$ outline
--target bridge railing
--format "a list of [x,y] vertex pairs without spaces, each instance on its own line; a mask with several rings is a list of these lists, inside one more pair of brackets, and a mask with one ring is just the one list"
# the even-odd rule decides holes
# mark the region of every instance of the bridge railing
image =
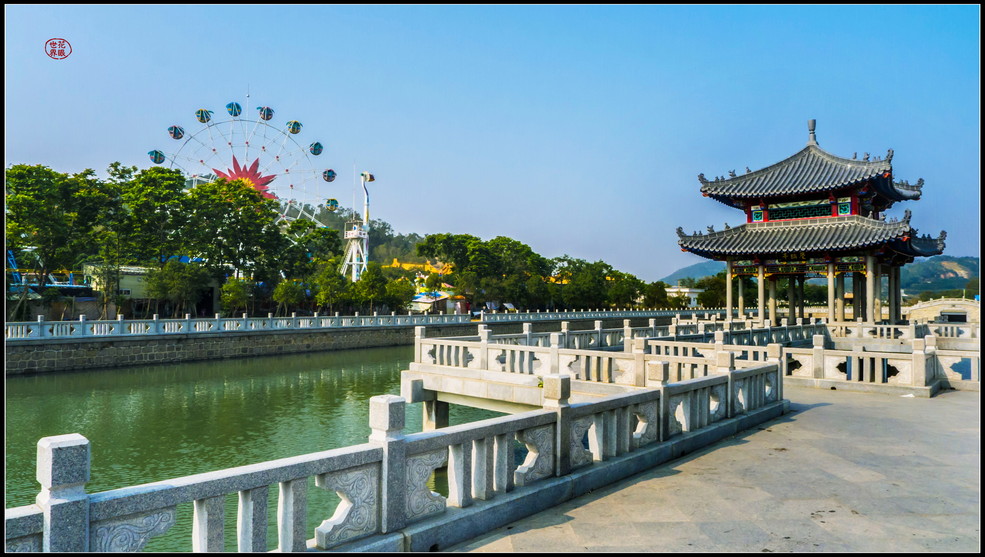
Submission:
[[[512,492],[510,508],[517,519],[534,512],[543,482],[662,443],[688,442],[690,451],[731,433],[691,436],[719,422],[781,400],[771,382],[780,380],[775,364],[719,376],[701,378],[646,391],[615,395],[587,403],[569,404],[571,377],[552,374],[544,378],[544,409],[415,434],[404,435],[405,398],[389,395],[371,397],[369,419],[371,434],[364,444],[91,494],[84,491],[90,477],[91,443],[78,433],[44,438],[38,442],[38,478],[43,487],[36,504],[5,510],[6,551],[137,551],[175,526],[178,505],[193,506],[192,551],[221,551],[234,540],[239,551],[267,552],[268,506],[272,489],[277,489],[276,544],[278,552],[336,548],[343,544],[376,542],[401,532],[413,551],[441,548],[483,533],[475,530],[477,523],[498,527],[497,518],[465,517],[471,526],[464,528],[446,513],[448,507],[466,507]],[[333,511],[307,506],[308,479],[314,476],[316,488],[335,491],[342,500]],[[405,528],[436,518],[431,524],[436,542],[419,547]],[[426,484],[434,469],[448,465],[448,497],[432,492]],[[617,467],[585,483],[583,492],[616,481],[633,472]],[[236,531],[225,530],[225,498],[238,497]],[[312,533],[308,528],[308,513],[326,513]],[[476,511],[493,515],[504,512],[493,505]],[[684,452],[669,445],[662,460]],[[526,448],[526,457],[517,465],[513,454]]]
[[493,313],[483,312],[479,315],[482,323],[511,322],[525,322],[590,319],[619,318],[663,317],[684,315],[709,319],[713,315],[724,315],[724,309],[653,310],[600,310],[563,311],[557,312],[499,312]]
[[218,333],[230,331],[315,330],[335,328],[467,324],[471,322],[470,317],[464,314],[406,315],[376,315],[365,316],[329,316],[275,317],[271,314],[264,318],[248,318],[245,314],[239,318],[191,318],[190,314],[183,319],[160,319],[156,316],[150,320],[124,320],[121,315],[115,320],[88,320],[82,315],[78,321],[45,321],[41,315],[36,322],[14,322],[5,324],[6,340],[24,340],[156,335]]

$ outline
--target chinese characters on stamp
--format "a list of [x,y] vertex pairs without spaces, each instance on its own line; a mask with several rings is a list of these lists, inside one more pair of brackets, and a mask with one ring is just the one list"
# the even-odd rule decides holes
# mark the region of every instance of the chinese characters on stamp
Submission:
[[45,42],[45,51],[48,56],[53,59],[59,60],[67,58],[72,52],[72,48],[70,44],[67,40],[60,38],[52,38]]

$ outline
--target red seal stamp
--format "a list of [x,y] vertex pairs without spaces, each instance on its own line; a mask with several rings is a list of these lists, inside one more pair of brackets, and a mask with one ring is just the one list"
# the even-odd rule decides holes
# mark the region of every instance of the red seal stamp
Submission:
[[72,48],[70,44],[67,40],[60,38],[52,38],[45,42],[45,51],[48,56],[53,59],[59,60],[67,58],[72,52]]

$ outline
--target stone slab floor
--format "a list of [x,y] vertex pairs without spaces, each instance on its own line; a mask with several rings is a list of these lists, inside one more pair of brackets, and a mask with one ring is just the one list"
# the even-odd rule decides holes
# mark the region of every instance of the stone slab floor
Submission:
[[462,552],[980,552],[980,393],[946,391],[930,399],[788,386],[784,396],[791,401],[789,414],[722,442],[496,530],[484,536],[448,550]]

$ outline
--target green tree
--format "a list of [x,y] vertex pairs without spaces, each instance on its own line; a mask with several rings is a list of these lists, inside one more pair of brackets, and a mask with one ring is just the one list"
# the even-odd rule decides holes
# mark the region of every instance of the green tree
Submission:
[[[6,220],[5,228],[7,248],[21,255],[26,248],[30,248],[37,262],[35,274],[43,285],[51,271],[61,269],[73,270],[97,251],[91,232],[103,215],[113,205],[113,195],[104,183],[96,179],[94,171],[88,169],[70,176],[56,172],[45,166],[15,165],[6,170],[5,214]],[[21,298],[9,309],[13,313],[17,313],[26,302],[28,292],[23,288]]]
[[124,181],[129,174],[128,170],[117,167],[115,171],[122,193],[122,200],[125,211],[128,249],[135,261],[144,264],[152,264],[159,267],[163,266],[169,257],[181,254],[188,217],[187,197],[184,191],[185,179],[179,170],[154,167],[139,172],[128,181]]
[[367,268],[361,274],[359,279],[355,284],[355,288],[358,299],[360,302],[369,304],[369,312],[373,313],[375,302],[383,299],[387,293],[386,288],[387,282],[381,271],[379,263],[370,261],[367,265]]
[[200,265],[193,263],[182,263],[178,261],[172,260],[159,269],[153,269],[147,273],[145,279],[148,295],[159,301],[165,301],[172,310],[172,317],[178,317],[184,312],[194,314],[197,302],[202,294],[207,289],[211,277],[206,269]]
[[385,294],[386,303],[393,311],[406,310],[409,306],[415,295],[415,288],[408,280],[404,279],[390,281],[386,285],[386,296]]
[[323,264],[313,279],[314,284],[317,292],[315,298],[318,307],[328,306],[330,314],[334,311],[334,306],[347,298],[349,293],[351,283],[338,272],[338,265],[333,261]]
[[294,280],[283,280],[274,288],[273,299],[278,305],[277,309],[278,315],[286,316],[289,311],[298,307],[305,300],[305,290],[304,286],[300,281]]
[[229,316],[235,316],[238,310],[246,311],[252,290],[252,282],[244,279],[230,278],[222,285],[221,292],[220,302],[223,309]]
[[644,290],[644,299],[643,303],[646,308],[663,308],[668,307],[668,298],[666,289],[668,285],[660,280],[647,285]]
[[236,272],[251,275],[257,271],[264,272],[279,268],[278,262],[289,244],[276,223],[279,214],[275,201],[263,198],[258,191],[241,180],[228,181],[221,179],[214,182],[196,185],[188,191],[188,223],[184,246],[189,254],[203,258],[214,273],[221,273],[230,265]]
[[726,303],[726,299],[725,270],[713,275],[704,277],[697,281],[693,287],[704,290],[698,294],[698,302],[700,306],[707,308],[713,308],[724,307]]
[[634,306],[645,286],[644,282],[631,274],[613,270],[608,275],[609,282],[607,298],[608,306],[616,308],[630,308]]

